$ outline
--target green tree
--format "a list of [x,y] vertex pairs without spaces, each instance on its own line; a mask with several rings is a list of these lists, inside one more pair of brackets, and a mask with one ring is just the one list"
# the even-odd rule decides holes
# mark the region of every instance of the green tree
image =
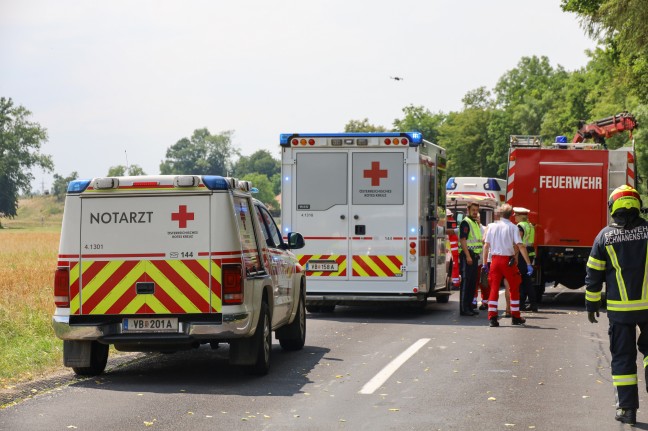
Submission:
[[281,165],[280,161],[274,158],[268,150],[259,150],[249,156],[241,156],[233,166],[233,175],[239,178],[251,173],[257,173],[264,174],[269,179],[281,171]]
[[127,167],[124,165],[119,165],[110,167],[107,176],[111,177],[118,176],[123,176],[127,175],[131,176],[146,175],[146,174],[140,166],[136,164],[134,164]]
[[31,112],[21,106],[15,106],[11,98],[1,97],[0,102],[0,217],[14,218],[17,214],[19,192],[29,192],[31,188],[30,184],[34,177],[30,170],[35,167],[39,167],[48,172],[53,169],[53,163],[50,156],[40,153],[41,146],[47,141],[47,131],[37,123],[30,121]]
[[648,28],[645,24],[648,19],[648,3],[644,0],[562,0],[561,6],[564,11],[571,12],[578,14],[588,35],[604,44],[608,52],[614,57],[616,81],[633,88],[642,103],[648,102]]
[[68,184],[78,178],[78,173],[74,170],[69,176],[65,177],[56,174],[55,173],[53,177],[54,179],[51,192],[55,197],[57,201],[64,201],[67,191]]
[[370,123],[367,117],[362,120],[350,120],[344,127],[344,131],[348,133],[355,132],[384,132],[388,130],[382,126],[377,126]]
[[438,142],[438,138],[439,128],[445,119],[446,115],[440,112],[436,114],[432,114],[426,107],[410,105],[402,109],[405,118],[394,120],[393,125],[394,130],[403,132],[412,131],[417,131],[422,133],[424,139],[436,143]]
[[212,135],[207,128],[195,130],[190,138],[183,138],[167,149],[166,158],[160,165],[160,174],[196,174],[227,175],[232,167],[232,157],[239,155],[239,151],[233,147],[231,142],[233,131],[224,131],[216,135]]
[[249,173],[242,178],[241,180],[250,181],[252,186],[258,190],[258,192],[254,194],[254,197],[262,202],[271,209],[278,209],[279,205],[275,198],[275,194],[273,191],[273,187],[271,182],[266,175],[258,173]]

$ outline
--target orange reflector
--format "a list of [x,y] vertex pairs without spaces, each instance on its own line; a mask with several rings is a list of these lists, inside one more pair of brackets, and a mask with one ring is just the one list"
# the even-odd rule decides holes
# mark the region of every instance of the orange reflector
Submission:
[[412,255],[415,255],[416,254],[416,250],[414,249],[410,249],[409,253]]
[[398,138],[394,138],[393,141],[394,145],[398,145],[400,142]]
[[307,142],[306,139],[301,139],[300,141],[300,145],[306,145]]

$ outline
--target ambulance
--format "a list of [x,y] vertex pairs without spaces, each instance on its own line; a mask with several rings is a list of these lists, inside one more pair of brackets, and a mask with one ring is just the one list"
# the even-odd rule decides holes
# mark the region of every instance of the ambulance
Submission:
[[253,198],[250,182],[210,175],[159,175],[155,176],[101,177],[72,181],[67,188],[54,288],[55,312],[53,318],[54,333],[63,341],[64,364],[80,375],[96,375],[104,372],[110,345],[121,351],[168,352],[196,348],[206,343],[216,348],[220,342],[230,343],[229,358],[232,364],[245,366],[254,374],[268,373],[273,330],[284,350],[299,350],[304,346],[306,329],[305,312],[306,277],[291,250],[304,246],[302,234],[291,232],[281,233],[266,207]]
[[446,184],[446,199],[448,208],[456,208],[455,219],[459,224],[465,213],[465,207],[468,202],[476,202],[480,204],[480,220],[483,225],[493,222],[493,211],[495,207],[505,203],[506,193],[506,180],[489,177],[450,177]]
[[307,244],[297,256],[307,275],[306,305],[309,312],[332,312],[337,305],[408,302],[423,307],[430,296],[443,303],[448,302],[450,292],[445,283],[445,174],[446,158],[444,149],[423,139],[421,133],[292,133],[279,136],[282,153],[282,221],[283,233],[300,230]]

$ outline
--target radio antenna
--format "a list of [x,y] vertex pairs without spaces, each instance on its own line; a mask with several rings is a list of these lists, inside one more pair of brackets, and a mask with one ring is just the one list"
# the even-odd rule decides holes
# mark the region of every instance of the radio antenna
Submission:
[[126,166],[126,173],[129,174],[130,174],[129,163],[128,161],[127,150],[125,150]]

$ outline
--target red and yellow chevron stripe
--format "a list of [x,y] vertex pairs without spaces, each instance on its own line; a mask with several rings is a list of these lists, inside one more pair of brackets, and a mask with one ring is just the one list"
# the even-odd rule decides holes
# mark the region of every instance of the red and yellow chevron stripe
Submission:
[[[70,262],[70,313],[87,315],[118,314],[175,314],[221,312],[222,308],[221,295],[221,260],[211,260],[211,278],[210,274],[210,259],[199,260],[83,260],[81,265],[77,262]],[[154,294],[136,294],[136,282],[153,282],[155,286]],[[84,283],[80,292],[80,280]]]
[[297,255],[300,265],[305,268],[306,264],[309,260],[335,260],[338,264],[338,272],[330,271],[305,271],[307,276],[317,277],[328,276],[347,276],[347,270],[346,255],[330,255],[324,254],[322,255]]
[[355,277],[397,277],[402,275],[403,256],[387,255],[354,255],[352,262],[352,275]]

